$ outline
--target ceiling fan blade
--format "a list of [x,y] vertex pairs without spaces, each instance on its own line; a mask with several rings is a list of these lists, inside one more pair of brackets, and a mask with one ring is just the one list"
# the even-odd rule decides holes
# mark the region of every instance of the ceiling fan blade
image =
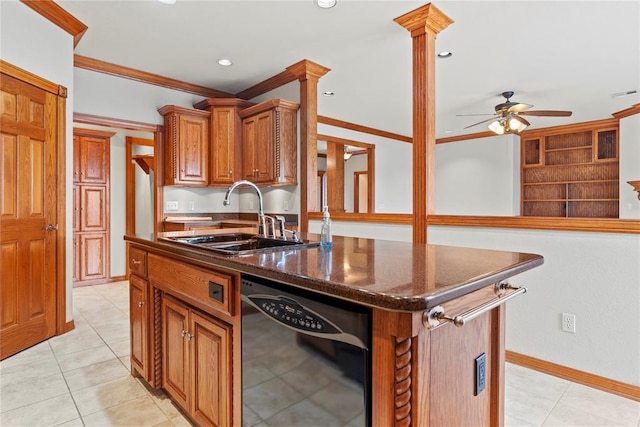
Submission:
[[512,105],[507,108],[507,112],[518,112],[518,113],[533,107],[533,105],[529,104],[519,103],[515,103],[517,104]]
[[474,116],[484,116],[493,115],[495,114],[487,113],[480,113],[476,114],[457,114],[456,117]]
[[468,129],[469,128],[483,123],[488,122],[497,118],[498,118],[498,116],[494,116],[490,118],[476,123],[472,124],[468,126],[464,127],[464,129]]
[[524,111],[519,113],[520,115],[541,116],[567,117],[572,115],[572,111],[550,110],[534,110],[532,111]]

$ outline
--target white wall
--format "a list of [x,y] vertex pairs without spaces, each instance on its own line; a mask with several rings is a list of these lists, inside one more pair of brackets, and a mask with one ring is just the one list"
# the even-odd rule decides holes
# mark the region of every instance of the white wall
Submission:
[[375,213],[411,213],[413,208],[412,203],[412,144],[337,127],[322,124],[318,124],[318,133],[375,145]]
[[516,135],[505,135],[436,145],[436,214],[507,216],[519,215],[519,165],[520,141]]
[[[73,52],[73,37],[22,3],[15,1],[8,1],[2,0],[0,4],[0,55],[3,60],[52,82],[67,87],[66,115],[66,169],[67,173],[66,192],[69,196],[66,201],[58,201],[66,204],[66,213],[72,212],[72,172],[73,168],[72,143],[72,112],[74,107]],[[66,321],[72,320],[72,243],[72,215],[67,214],[65,227],[67,231],[66,240],[66,269],[67,273],[66,284],[67,303],[66,308]]]
[[[462,227],[428,227],[429,243],[494,249],[541,254],[545,259],[544,265],[519,275],[512,280],[512,284],[526,286],[530,291],[508,303],[506,349],[633,385],[640,386],[640,269],[637,264],[640,257],[640,236],[629,234],[562,232],[534,230],[466,228]],[[576,334],[561,332],[561,317],[562,312],[576,314]]]
[[619,214],[620,218],[631,219],[640,219],[640,200],[638,200],[638,193],[626,182],[640,180],[640,113],[620,120],[620,133],[619,137],[620,145],[620,160],[619,165],[620,169],[619,197],[620,205]]

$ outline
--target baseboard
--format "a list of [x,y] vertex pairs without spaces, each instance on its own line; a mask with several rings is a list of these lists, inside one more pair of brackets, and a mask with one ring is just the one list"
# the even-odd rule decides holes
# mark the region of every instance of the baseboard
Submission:
[[506,350],[506,361],[518,365],[551,375],[617,395],[634,400],[640,401],[640,387],[607,378],[593,374],[560,365],[525,355]]
[[76,281],[72,283],[74,288],[80,287],[97,285],[110,283],[123,281],[127,280],[126,275],[122,275],[120,276],[113,276],[108,278],[91,280],[83,281]]
[[57,335],[61,335],[66,333],[74,329],[75,329],[75,325],[74,320],[72,320],[68,322],[63,323],[62,330],[57,333]]

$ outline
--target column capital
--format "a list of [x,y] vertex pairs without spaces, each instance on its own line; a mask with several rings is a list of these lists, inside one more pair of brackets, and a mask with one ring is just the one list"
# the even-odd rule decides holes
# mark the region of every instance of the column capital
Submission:
[[412,37],[422,34],[428,31],[437,34],[451,24],[454,21],[446,15],[430,2],[393,20],[406,29],[411,32]]
[[318,64],[306,59],[304,59],[286,68],[286,72],[287,71],[296,77],[299,81],[310,79],[308,78],[313,77],[317,80],[331,70],[328,68]]

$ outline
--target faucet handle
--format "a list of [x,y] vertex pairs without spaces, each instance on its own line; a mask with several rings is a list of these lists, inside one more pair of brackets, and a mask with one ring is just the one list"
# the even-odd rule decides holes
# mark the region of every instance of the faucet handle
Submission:
[[281,238],[286,240],[285,229],[285,217],[281,215],[275,215],[275,220],[276,222],[277,220],[280,237]]
[[275,234],[275,220],[273,217],[266,215],[261,215],[261,222],[262,222],[264,226],[263,233],[263,237],[272,238],[276,237]]

